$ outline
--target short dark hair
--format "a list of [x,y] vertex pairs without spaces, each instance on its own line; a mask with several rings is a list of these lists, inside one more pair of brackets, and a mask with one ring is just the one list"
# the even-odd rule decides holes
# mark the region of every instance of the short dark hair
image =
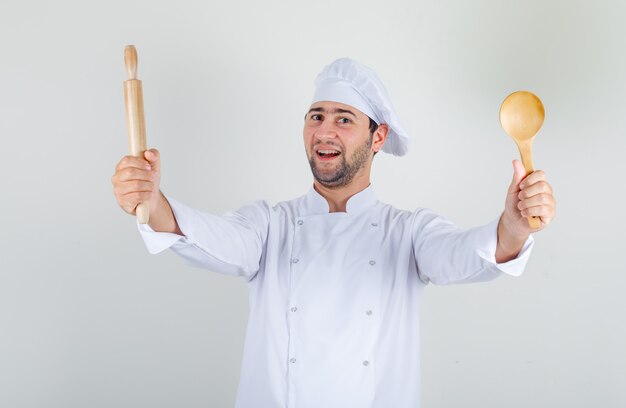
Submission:
[[[369,121],[369,125],[370,137],[374,138],[373,137],[374,132],[378,129],[379,125],[371,118],[368,116]],[[379,152],[374,152],[373,154],[374,156]]]
[[369,126],[370,134],[372,134],[377,130],[379,126],[373,119],[368,116],[369,122]]

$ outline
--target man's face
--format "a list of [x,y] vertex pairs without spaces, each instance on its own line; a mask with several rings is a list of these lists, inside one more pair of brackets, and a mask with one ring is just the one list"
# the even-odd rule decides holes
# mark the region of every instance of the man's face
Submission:
[[358,172],[369,168],[373,154],[372,145],[372,137],[369,131],[369,118],[365,114],[351,106],[335,102],[324,102],[314,102],[306,116],[303,133],[307,156],[315,179],[324,186],[334,188],[341,187],[349,184]]

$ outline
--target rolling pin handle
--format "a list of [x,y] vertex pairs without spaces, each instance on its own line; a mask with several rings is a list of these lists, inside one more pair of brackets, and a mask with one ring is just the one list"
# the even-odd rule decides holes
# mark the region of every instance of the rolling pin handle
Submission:
[[125,47],[124,54],[124,58],[126,71],[128,80],[137,80],[137,66],[138,62],[137,53],[136,49],[134,45],[129,45]]

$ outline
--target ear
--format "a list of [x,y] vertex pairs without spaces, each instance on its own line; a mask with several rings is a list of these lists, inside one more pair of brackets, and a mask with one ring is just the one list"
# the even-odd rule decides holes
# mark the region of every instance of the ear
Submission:
[[381,124],[374,133],[373,137],[372,146],[372,151],[377,152],[381,150],[386,140],[389,128],[387,124]]

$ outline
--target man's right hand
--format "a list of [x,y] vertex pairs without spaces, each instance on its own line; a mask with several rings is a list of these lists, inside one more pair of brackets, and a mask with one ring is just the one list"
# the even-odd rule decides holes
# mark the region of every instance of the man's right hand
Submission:
[[126,156],[122,158],[116,167],[116,171],[111,179],[116,199],[121,208],[129,214],[136,215],[136,208],[139,203],[149,200],[150,213],[149,225],[154,231],[175,233],[182,236],[184,234],[180,229],[168,201],[160,191],[160,155],[157,149],[149,149],[144,154],[144,159],[131,156]]
[[160,183],[160,156],[157,149],[149,149],[144,154],[145,159],[132,156],[124,156],[117,165],[115,174],[111,178],[113,186],[114,194],[118,203],[123,210],[129,214],[136,215],[136,208],[139,203],[149,201],[150,213],[151,217],[159,212],[159,205],[162,205],[162,197],[159,189]]

